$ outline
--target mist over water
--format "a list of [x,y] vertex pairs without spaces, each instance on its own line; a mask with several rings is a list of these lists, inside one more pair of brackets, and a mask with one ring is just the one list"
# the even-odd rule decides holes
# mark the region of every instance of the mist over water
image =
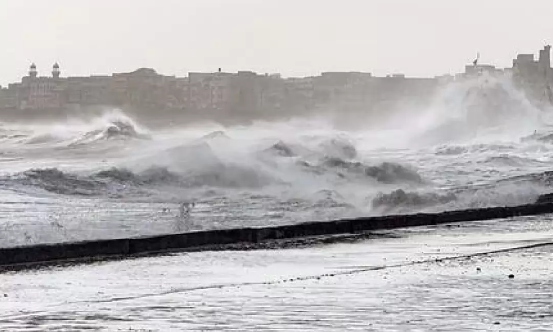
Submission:
[[[225,126],[208,122],[175,125],[154,129],[119,110],[108,110],[101,116],[36,123],[3,123],[0,127],[0,139],[2,143],[0,189],[18,196],[19,203],[31,198],[53,202],[76,201],[115,213],[139,232],[145,229],[135,226],[149,219],[169,218],[160,214],[162,207],[175,207],[182,201],[198,202],[198,209],[192,217],[197,219],[196,227],[203,228],[273,224],[356,216],[443,210],[482,206],[511,205],[533,202],[539,194],[549,191],[553,137],[549,110],[538,110],[505,78],[483,76],[476,79],[449,84],[438,92],[429,106],[423,109],[401,104],[398,113],[363,124],[356,123],[353,129],[336,125],[332,117],[301,117],[276,121],[254,121],[246,125]],[[117,223],[117,218],[80,215],[73,218],[83,224],[99,220]],[[37,213],[45,220],[51,216],[38,208]],[[142,212],[133,214],[138,203]],[[359,111],[360,120],[368,116]]]

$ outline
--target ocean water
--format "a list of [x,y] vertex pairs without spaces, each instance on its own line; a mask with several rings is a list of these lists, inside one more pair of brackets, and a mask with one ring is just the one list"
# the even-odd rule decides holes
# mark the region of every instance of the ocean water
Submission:
[[[515,205],[532,202],[541,194],[551,192],[553,142],[552,111],[536,109],[507,79],[485,77],[449,85],[437,94],[431,106],[421,110],[407,103],[391,118],[345,128],[324,117],[301,117],[273,122],[256,121],[243,126],[223,126],[209,122],[182,124],[153,129],[119,110],[108,109],[102,116],[37,123],[2,123],[0,127],[0,246],[8,246],[170,233],[191,230],[284,224],[358,216],[437,211],[475,207]],[[271,251],[194,253],[0,275],[0,327],[4,330],[141,330],[164,331],[194,330],[323,331],[383,331],[472,330],[545,331],[551,322],[550,297],[551,216],[469,223],[460,227],[445,226],[394,231],[363,242]],[[188,218],[178,216],[180,203],[195,202]]]
[[[226,127],[212,123],[195,123],[176,125],[154,130],[118,110],[106,110],[105,114],[95,118],[78,118],[40,123],[1,123],[0,128],[0,191],[4,199],[0,203],[0,245],[4,246],[166,233],[188,230],[286,224],[310,220],[325,220],[345,217],[446,210],[473,207],[522,204],[534,201],[539,195],[550,191],[550,165],[553,155],[553,128],[549,110],[538,110],[505,79],[482,77],[476,80],[449,85],[437,94],[432,105],[422,110],[403,104],[403,110],[388,121],[355,126],[355,130],[335,126],[330,120],[323,118],[298,118],[272,122],[253,122],[248,125]],[[178,215],[181,202],[194,202],[195,206],[186,221]]]

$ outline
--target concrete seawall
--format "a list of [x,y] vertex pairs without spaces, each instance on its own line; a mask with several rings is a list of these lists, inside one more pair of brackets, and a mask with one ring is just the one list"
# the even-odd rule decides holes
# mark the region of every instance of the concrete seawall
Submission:
[[203,231],[145,237],[90,241],[4,248],[0,248],[0,269],[9,269],[19,266],[25,267],[67,261],[84,261],[92,259],[114,259],[174,251],[199,250],[203,247],[217,246],[223,249],[228,245],[240,243],[249,244],[261,243],[265,241],[288,239],[325,235],[356,234],[371,231],[399,228],[496,219],[553,213],[553,202],[549,202],[511,207],[500,207],[462,210],[438,213],[419,214],[361,218],[319,222],[311,222],[282,226]]

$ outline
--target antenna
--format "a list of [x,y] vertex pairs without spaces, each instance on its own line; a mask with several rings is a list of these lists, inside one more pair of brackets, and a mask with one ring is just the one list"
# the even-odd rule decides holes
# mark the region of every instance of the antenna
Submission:
[[477,51],[477,56],[475,60],[474,59],[473,64],[475,67],[478,63],[480,57],[480,53],[478,52]]

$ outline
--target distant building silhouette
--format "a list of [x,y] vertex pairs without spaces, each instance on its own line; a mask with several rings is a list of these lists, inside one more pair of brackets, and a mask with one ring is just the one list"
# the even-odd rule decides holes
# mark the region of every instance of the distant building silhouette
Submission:
[[512,76],[514,83],[534,99],[552,99],[550,87],[552,83],[550,57],[551,46],[547,45],[540,52],[537,62],[532,54],[520,54],[514,59],[512,68],[499,69],[492,65],[480,63],[480,52],[472,63],[465,66],[465,72],[454,75],[444,75],[431,78],[412,78],[398,73],[376,78],[370,73],[350,71],[338,72],[324,72],[318,76],[298,78],[283,78],[278,74],[259,74],[249,71],[240,71],[236,73],[223,72],[220,67],[214,72],[206,73],[190,72],[187,77],[164,76],[149,68],[140,68],[132,72],[82,77],[62,77],[60,67],[57,61],[52,67],[51,77],[39,76],[34,62],[29,68],[28,75],[17,82],[0,89],[0,109],[21,110],[60,110],[91,106],[105,106],[126,107],[156,112],[167,109],[182,113],[196,114],[200,116],[235,115],[254,116],[259,113],[265,116],[287,112],[315,112],[319,110],[330,109],[337,111],[362,110],[366,112],[387,109],[392,104],[407,98],[416,103],[428,101],[439,86],[459,80],[470,79],[484,74]]

